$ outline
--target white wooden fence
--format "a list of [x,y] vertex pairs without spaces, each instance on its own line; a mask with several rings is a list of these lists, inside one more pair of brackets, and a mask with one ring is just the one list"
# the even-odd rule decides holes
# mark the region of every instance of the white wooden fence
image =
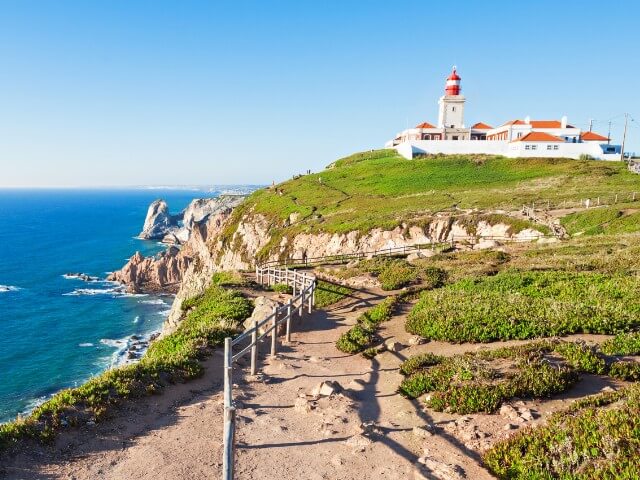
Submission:
[[[232,480],[234,476],[234,441],[236,426],[235,409],[233,399],[233,364],[239,359],[249,353],[251,361],[250,371],[251,375],[256,375],[258,368],[258,356],[259,342],[269,334],[271,340],[270,353],[273,357],[277,354],[278,338],[278,326],[286,322],[285,343],[290,343],[291,321],[294,315],[303,316],[305,311],[310,314],[315,301],[315,293],[317,284],[316,277],[312,274],[291,270],[286,267],[264,266],[256,266],[256,282],[270,285],[285,284],[293,288],[293,295],[286,305],[274,308],[272,313],[262,320],[255,319],[253,325],[243,333],[233,338],[229,337],[225,338],[224,363],[224,421],[223,444],[223,480]],[[233,354],[233,347],[245,342],[250,338],[250,343],[237,353]]]

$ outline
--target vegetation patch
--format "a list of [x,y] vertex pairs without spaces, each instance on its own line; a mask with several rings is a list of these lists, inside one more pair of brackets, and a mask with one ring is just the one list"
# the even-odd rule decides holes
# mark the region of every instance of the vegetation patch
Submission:
[[603,352],[609,355],[640,355],[640,332],[629,332],[616,335],[615,337],[604,342],[601,346]]
[[618,205],[611,207],[596,207],[567,215],[561,219],[561,223],[571,235],[580,234],[588,235],[607,234],[617,234],[637,232],[640,224],[640,210],[635,202],[627,205]]
[[424,293],[408,317],[406,328],[411,333],[418,334],[428,339],[456,342],[489,342],[498,340],[525,339],[583,333],[615,334],[633,329],[637,326],[640,318],[640,278],[620,275],[610,275],[588,272],[533,271],[529,272],[505,271],[490,277],[465,279],[441,289]]
[[404,259],[381,256],[370,259],[360,261],[356,265],[346,269],[341,270],[335,273],[339,277],[345,279],[364,274],[371,274],[379,280],[383,290],[388,291],[397,290],[415,284],[420,284],[429,289],[438,287],[445,281],[445,274],[444,270],[423,264],[418,266],[408,262]]
[[576,402],[566,410],[552,415],[545,425],[535,428],[527,428],[496,444],[484,454],[484,462],[497,477],[503,479],[545,479],[556,478],[590,480],[611,479],[636,479],[640,470],[640,385],[635,384],[617,392],[596,395]]
[[377,339],[376,332],[378,328],[379,324],[390,319],[399,301],[398,296],[392,296],[387,298],[358,317],[357,324],[339,337],[336,346],[340,351],[351,354],[361,352],[368,350]]
[[0,446],[6,446],[26,436],[48,440],[64,425],[78,425],[90,420],[98,420],[126,399],[146,396],[160,392],[168,384],[188,380],[202,375],[203,369],[200,360],[210,353],[212,348],[222,344],[226,336],[232,336],[243,320],[249,317],[253,309],[252,303],[236,291],[227,289],[217,284],[213,284],[202,295],[188,302],[188,311],[175,332],[152,343],[148,350],[138,363],[109,370],[93,378],[80,387],[63,390],[35,409],[28,417],[0,425]]
[[515,397],[526,398],[536,398],[547,397],[565,391],[577,381],[579,373],[606,374],[625,380],[637,380],[640,376],[640,363],[633,361],[617,361],[602,354],[596,347],[577,342],[566,342],[558,340],[546,340],[513,347],[507,347],[448,357],[439,356],[428,353],[409,358],[400,367],[401,373],[406,376],[399,388],[400,393],[410,398],[416,398],[426,393],[430,393],[426,401],[427,405],[437,411],[447,411],[464,414],[480,412],[493,413],[503,402]]
[[275,292],[287,294],[292,294],[293,292],[293,287],[287,284],[282,283],[280,284],[275,284],[270,287],[270,291],[271,290]]
[[353,293],[353,289],[345,286],[322,280],[318,280],[315,292],[315,308],[325,308],[349,296]]

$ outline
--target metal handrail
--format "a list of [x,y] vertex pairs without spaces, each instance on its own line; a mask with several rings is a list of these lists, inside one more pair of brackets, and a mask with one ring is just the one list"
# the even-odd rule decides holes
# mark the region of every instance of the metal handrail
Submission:
[[[309,315],[315,302],[315,291],[318,284],[314,275],[286,268],[277,268],[270,266],[256,266],[256,279],[258,283],[264,284],[265,276],[269,286],[282,281],[293,288],[293,295],[286,305],[274,308],[272,313],[261,320],[254,320],[253,326],[234,338],[229,337],[225,338],[224,363],[224,418],[223,451],[223,480],[232,480],[234,467],[234,441],[236,425],[235,407],[233,401],[233,364],[247,353],[251,352],[251,375],[256,375],[258,366],[258,352],[259,342],[270,334],[271,340],[271,355],[275,356],[277,352],[278,325],[286,322],[286,331],[285,342],[290,343],[291,320],[296,311],[301,318],[307,305]],[[232,351],[232,347],[251,337],[251,342],[241,350],[234,355]],[[270,323],[272,324],[260,334],[260,328]],[[300,292],[296,295],[296,290],[300,286]]]

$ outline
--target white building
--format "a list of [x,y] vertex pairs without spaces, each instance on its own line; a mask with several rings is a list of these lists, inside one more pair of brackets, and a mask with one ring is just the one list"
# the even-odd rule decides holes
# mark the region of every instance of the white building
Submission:
[[388,148],[394,148],[403,156],[410,159],[416,155],[427,154],[483,154],[502,155],[508,157],[563,157],[576,159],[587,156],[598,160],[621,160],[621,145],[612,145],[608,138],[591,131],[585,131],[568,124],[567,117],[563,117],[559,120],[531,120],[528,116],[523,120],[513,120],[495,128],[479,121],[467,129],[464,123],[464,108],[466,99],[461,93],[460,83],[461,79],[454,68],[446,81],[445,94],[439,100],[438,126],[424,122],[411,129],[407,129],[397,134],[395,138],[384,145]]

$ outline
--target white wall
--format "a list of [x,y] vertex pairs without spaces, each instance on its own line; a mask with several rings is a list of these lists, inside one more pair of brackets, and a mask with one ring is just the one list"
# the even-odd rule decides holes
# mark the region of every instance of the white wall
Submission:
[[[424,140],[404,142],[396,147],[397,152],[406,158],[411,159],[417,154],[478,154],[501,155],[513,158],[526,157],[547,157],[572,158],[577,159],[586,154],[600,160],[620,160],[620,154],[612,155],[604,154],[599,144],[595,142],[575,143],[567,143],[515,142],[511,143],[502,141],[464,140],[447,140],[435,141]],[[525,145],[536,145],[536,150],[526,150]],[[558,149],[547,150],[547,145],[558,145]]]

